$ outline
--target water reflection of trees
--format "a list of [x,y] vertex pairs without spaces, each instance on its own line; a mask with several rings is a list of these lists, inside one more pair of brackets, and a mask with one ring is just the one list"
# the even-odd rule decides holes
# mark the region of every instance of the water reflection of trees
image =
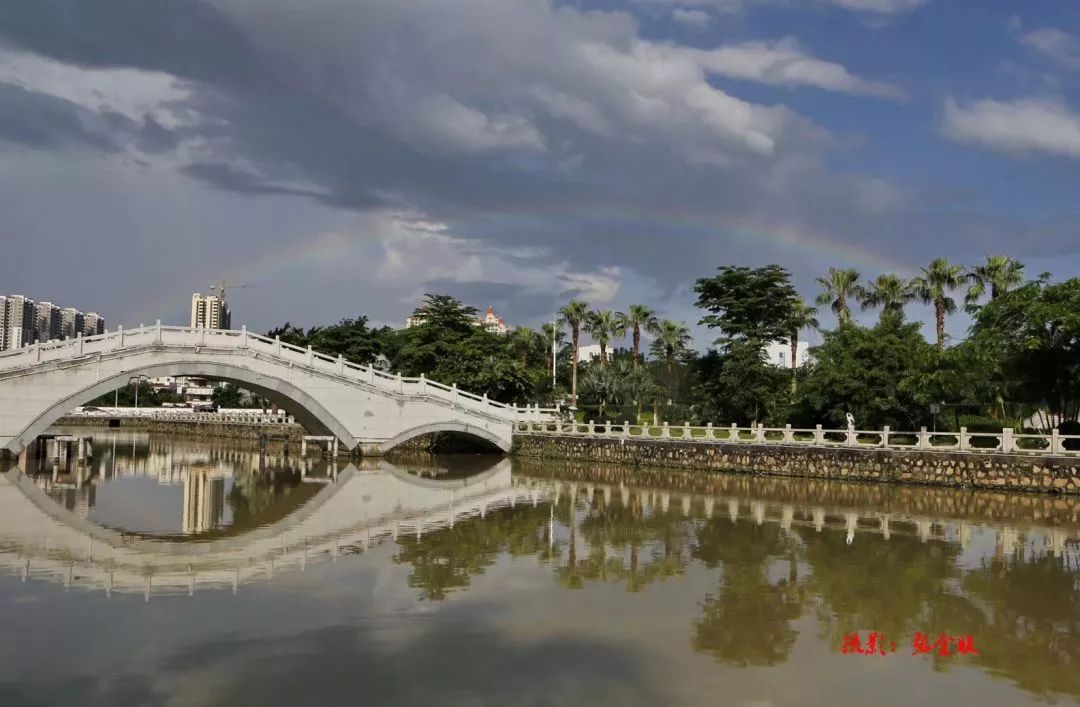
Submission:
[[[692,556],[711,568],[723,567],[718,592],[707,595],[702,605],[700,617],[693,622],[692,644],[695,650],[711,654],[719,661],[739,666],[758,665],[773,665],[786,661],[797,634],[790,623],[802,616],[804,601],[799,581],[798,562],[793,539],[775,525],[740,523],[725,519],[712,519],[700,526]],[[769,570],[773,560],[786,556],[788,565],[787,576],[770,582]]]
[[[1047,700],[1063,694],[1080,699],[1080,695],[1080,570],[1057,556],[1019,552],[1007,558],[998,554],[967,570],[959,564],[960,544],[895,533],[887,540],[875,533],[859,533],[850,545],[842,530],[799,527],[786,531],[777,523],[684,515],[648,505],[636,492],[613,498],[597,492],[593,497],[561,498],[552,510],[549,506],[509,508],[416,538],[403,536],[396,560],[414,566],[408,582],[427,599],[438,600],[465,586],[502,554],[533,556],[550,565],[555,583],[571,590],[599,582],[637,593],[658,582],[682,576],[695,563],[716,571],[716,588],[702,599],[699,613],[690,626],[692,648],[732,666],[773,666],[787,661],[799,632],[796,622],[812,609],[829,650],[838,650],[844,634],[879,630],[896,643],[900,656],[910,652],[913,634],[973,636],[980,654],[964,658],[931,656],[932,667],[944,671],[961,660]],[[551,537],[549,522],[552,513],[562,531]]]

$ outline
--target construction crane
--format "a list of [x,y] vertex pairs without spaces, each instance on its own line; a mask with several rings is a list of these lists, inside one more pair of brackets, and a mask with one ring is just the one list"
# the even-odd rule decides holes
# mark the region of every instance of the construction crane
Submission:
[[253,287],[259,286],[255,284],[244,284],[234,285],[228,284],[223,278],[217,285],[212,284],[209,291],[216,292],[222,301],[227,300],[227,291],[231,289]]

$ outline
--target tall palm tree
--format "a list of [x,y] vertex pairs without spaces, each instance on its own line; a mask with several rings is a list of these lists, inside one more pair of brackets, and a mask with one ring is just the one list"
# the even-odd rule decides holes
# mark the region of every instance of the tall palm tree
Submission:
[[967,269],[965,276],[969,283],[965,301],[969,307],[974,304],[985,295],[988,288],[990,292],[990,299],[993,300],[1024,281],[1024,265],[1012,257],[1001,255],[987,256],[985,264],[975,266]]
[[633,367],[637,368],[640,356],[641,333],[643,329],[648,333],[655,334],[658,322],[654,310],[645,305],[630,305],[628,313],[624,315],[622,323],[625,328],[631,330],[632,336]]
[[600,367],[605,367],[607,346],[612,337],[620,337],[626,335],[625,315],[609,310],[598,310],[589,313],[584,324],[585,330],[600,345]]
[[820,325],[816,316],[817,310],[799,297],[793,304],[786,323],[789,332],[791,361],[791,395],[793,399],[797,391],[797,381],[798,345],[799,333],[805,329],[815,329]]
[[847,301],[856,298],[860,288],[859,284],[860,274],[853,269],[830,268],[828,276],[824,278],[816,278],[817,283],[822,286],[822,291],[815,300],[818,305],[828,305],[836,315],[840,326],[846,325],[851,320],[851,311]]
[[577,405],[577,390],[578,364],[581,328],[590,311],[587,303],[580,300],[573,300],[559,310],[562,320],[571,328],[571,340],[573,353],[572,366],[572,393],[573,405]]
[[680,355],[687,350],[692,338],[686,324],[667,320],[662,320],[658,323],[653,344],[653,350],[665,361],[669,378],[673,375],[674,364]]
[[956,302],[949,296],[950,292],[960,287],[964,279],[964,272],[961,266],[952,264],[945,258],[936,258],[926,267],[922,268],[922,275],[912,280],[912,286],[919,299],[925,304],[934,306],[936,323],[937,343],[939,350],[943,350],[945,345],[945,318],[956,311]]
[[539,346],[541,341],[540,337],[534,329],[524,326],[519,326],[514,329],[509,342],[511,351],[518,356],[522,365],[527,366],[530,355],[534,353]]
[[872,307],[882,307],[882,318],[889,316],[898,316],[902,318],[904,314],[904,307],[917,298],[917,293],[913,290],[911,283],[894,274],[880,274],[870,285],[859,289],[858,295],[863,311]]

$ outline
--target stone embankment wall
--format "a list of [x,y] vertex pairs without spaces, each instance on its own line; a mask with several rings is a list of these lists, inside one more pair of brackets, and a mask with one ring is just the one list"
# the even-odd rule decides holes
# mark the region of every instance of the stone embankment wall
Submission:
[[1080,459],[1039,455],[900,450],[832,448],[759,444],[737,444],[565,436],[520,435],[515,437],[515,454],[521,457],[543,458],[665,468],[743,472],[763,475],[1003,490],[1080,494]]
[[[299,444],[304,433],[303,427],[297,424],[245,423],[211,421],[200,421],[136,418],[120,418],[120,427],[112,429],[175,435],[211,437],[215,438],[259,440],[263,434],[269,437],[286,437],[289,442]],[[53,427],[66,428],[89,428],[103,430],[108,427],[109,418],[63,417],[55,423]]]

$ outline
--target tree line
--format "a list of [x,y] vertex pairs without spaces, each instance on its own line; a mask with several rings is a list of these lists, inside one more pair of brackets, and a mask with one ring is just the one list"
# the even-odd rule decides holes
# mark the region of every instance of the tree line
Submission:
[[[843,427],[850,411],[860,427],[911,429],[935,423],[940,429],[1015,426],[1039,410],[1056,419],[1074,420],[1080,410],[1080,279],[1054,283],[1046,273],[1028,280],[1022,264],[1008,256],[993,256],[968,268],[937,258],[910,280],[888,272],[867,280],[853,269],[834,268],[816,281],[821,289],[812,305],[800,297],[786,268],[774,264],[761,267],[724,266],[693,284],[701,324],[716,335],[702,354],[694,349],[688,324],[662,318],[649,305],[633,304],[624,312],[594,308],[575,298],[560,309],[560,319],[537,330],[520,326],[504,337],[477,326],[477,310],[447,295],[428,294],[413,316],[420,324],[400,330],[371,326],[363,316],[305,330],[288,323],[268,333],[288,342],[409,376],[421,375],[505,402],[573,405],[583,419],[689,422]],[[923,336],[920,323],[907,321],[906,308],[916,301],[933,307],[935,336],[932,344]],[[946,334],[946,321],[963,306],[973,320],[965,338],[952,341]],[[799,366],[797,343],[802,332],[820,329],[823,343],[811,349],[809,363]],[[790,368],[765,360],[766,348],[777,343],[790,346]],[[880,310],[877,321],[865,327],[854,318],[853,308]],[[598,344],[601,355],[581,361],[583,335]],[[835,326],[823,327],[820,306],[834,314]]]

